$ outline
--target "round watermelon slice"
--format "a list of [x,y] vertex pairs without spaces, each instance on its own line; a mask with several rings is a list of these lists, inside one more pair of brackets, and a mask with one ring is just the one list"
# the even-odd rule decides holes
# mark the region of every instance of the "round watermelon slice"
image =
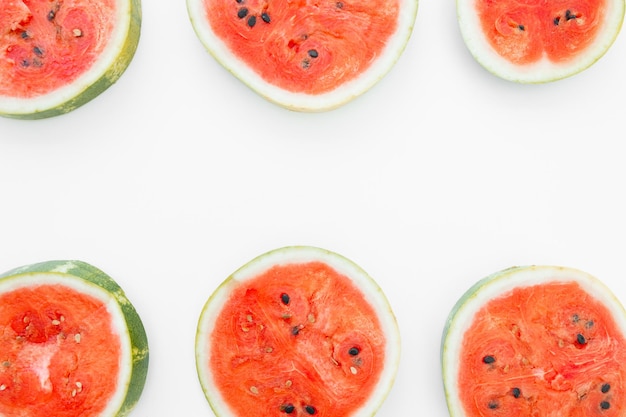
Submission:
[[120,287],[110,277],[91,265],[77,261],[51,261],[19,268],[0,275],[0,416],[13,417],[119,417],[128,415],[142,393],[148,366],[148,347],[146,335],[140,318]]
[[199,38],[211,54],[227,69],[262,96],[289,109],[303,111],[321,111],[335,108],[364,93],[388,72],[404,50],[410,36],[417,13],[417,0],[275,0],[268,1],[251,0],[187,0],[189,16]]
[[206,302],[199,320],[196,339],[196,360],[199,380],[210,405],[217,416],[261,417],[287,415],[344,416],[372,416],[383,402],[394,381],[400,357],[400,342],[397,324],[388,302],[380,288],[362,269],[338,254],[312,247],[287,247],[270,252],[253,260],[226,279]]
[[500,0],[456,0],[458,20],[462,35],[470,51],[479,63],[501,78],[522,83],[539,83],[557,80],[573,75],[589,67],[605,54],[616,38],[621,28],[625,10],[625,0],[524,0],[520,1]]
[[73,110],[96,97],[118,80],[133,58],[140,37],[141,13],[140,0],[100,0],[96,2],[85,0],[0,0],[0,93],[0,116],[30,119],[39,119],[63,114]]
[[586,273],[574,269],[548,266],[532,266],[507,269],[479,281],[464,294],[452,309],[444,330],[442,350],[442,368],[445,391],[450,415],[455,417],[494,416],[533,416],[602,417],[623,416],[626,410],[626,313],[617,298],[600,281]]

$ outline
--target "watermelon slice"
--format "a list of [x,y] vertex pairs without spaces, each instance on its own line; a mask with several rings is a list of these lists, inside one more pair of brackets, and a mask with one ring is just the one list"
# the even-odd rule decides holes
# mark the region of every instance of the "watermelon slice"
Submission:
[[335,108],[364,93],[390,70],[404,50],[412,31],[417,11],[418,0],[274,0],[270,1],[250,0],[187,0],[188,14],[198,37],[211,54],[227,69],[262,96],[289,109],[303,111],[321,111]]
[[199,380],[210,405],[217,416],[264,417],[288,414],[326,416],[372,416],[383,402],[395,379],[400,355],[400,340],[396,321],[388,302],[380,288],[362,269],[338,254],[312,247],[287,247],[270,252],[255,259],[226,279],[206,302],[199,319],[196,341],[196,360]]
[[141,13],[140,0],[99,0],[95,2],[87,0],[0,0],[0,112],[2,116],[29,119],[38,119],[67,113],[95,98],[119,79],[133,58],[140,37]]
[[532,266],[507,269],[479,281],[465,293],[452,309],[444,330],[442,350],[442,368],[445,391],[450,415],[456,417],[493,416],[566,416],[570,417],[623,416],[626,410],[626,313],[620,303],[605,285],[591,275],[575,269],[545,266]]
[[479,63],[501,78],[522,83],[538,83],[558,80],[575,74],[589,67],[604,55],[613,43],[621,28],[625,10],[625,0],[524,0],[520,1],[500,0],[456,0],[458,20],[462,35],[470,51]]
[[148,368],[148,347],[146,335],[140,318],[120,287],[110,277],[91,265],[77,261],[51,261],[19,268],[0,275],[0,416],[13,417],[103,417],[126,416],[137,402],[142,392]]

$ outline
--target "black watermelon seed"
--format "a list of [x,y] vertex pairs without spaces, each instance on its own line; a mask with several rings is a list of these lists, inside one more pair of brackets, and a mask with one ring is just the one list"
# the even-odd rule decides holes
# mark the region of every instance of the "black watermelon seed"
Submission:
[[301,329],[300,326],[295,326],[293,327],[292,328],[291,332],[294,336],[298,335]]
[[521,394],[521,390],[518,388],[516,387],[512,389],[512,394],[515,398],[519,398]]
[[312,415],[316,413],[316,408],[310,405],[306,405],[304,408],[307,414]]
[[486,355],[488,356],[483,357],[482,361],[486,364],[491,364],[495,362],[495,358],[492,356],[490,355]]
[[238,10],[237,15],[240,19],[246,17],[248,14],[248,9],[244,7],[243,7]]
[[498,408],[499,406],[498,402],[494,400],[495,401],[490,401],[488,404],[488,408],[494,410]]
[[22,60],[20,64],[21,64],[22,67],[29,67],[30,65],[30,61],[29,61],[25,59],[23,60]]
[[558,16],[553,19],[553,24],[556,26],[558,26],[560,22],[560,16]]
[[359,348],[355,347],[351,347],[348,351],[349,355],[351,356],[355,356],[359,354],[360,352]]
[[572,14],[570,10],[566,10],[565,16],[568,21],[576,18],[576,15]]
[[606,410],[610,408],[610,403],[607,401],[603,401],[600,403],[600,407],[604,410]]
[[54,10],[50,10],[47,16],[47,20],[50,21],[54,20],[54,19],[56,15],[56,11]]
[[[574,314],[572,317],[572,321],[575,323],[579,321],[579,316],[578,314]],[[554,19],[560,21],[560,17],[558,17],[556,18]]]
[[586,338],[583,335],[579,333],[576,337],[577,338],[577,342],[582,345],[586,344],[587,342]]
[[317,58],[319,55],[317,50],[313,49],[312,49],[308,51],[308,55],[312,58]]
[[344,5],[343,2],[339,1],[337,2],[336,3],[336,7],[340,9],[343,8]]
[[281,407],[281,408],[285,413],[290,414],[294,412],[295,410],[295,408],[293,404],[287,404]]
[[253,27],[255,26],[256,22],[256,16],[253,15],[249,17],[247,21],[248,26],[252,28]]
[[302,68],[304,69],[308,69],[310,66],[310,61],[308,59],[304,59],[302,62]]
[[33,52],[38,56],[41,57],[43,56],[43,52],[42,49],[36,46],[33,48]]
[[288,305],[290,302],[290,296],[287,294],[286,293],[282,293],[280,297],[283,304]]
[[525,30],[525,26],[521,24],[519,26],[518,24],[518,28],[520,31],[524,31]]
[[606,383],[601,386],[601,392],[604,393],[608,393],[611,387],[610,384]]
[[270,23],[271,20],[269,14],[267,12],[263,12],[261,15],[262,20],[266,23]]
[[594,321],[592,320],[585,322],[585,327],[588,329],[592,328],[594,325]]
[[28,39],[30,36],[28,32],[26,31],[22,31],[20,35],[22,39]]

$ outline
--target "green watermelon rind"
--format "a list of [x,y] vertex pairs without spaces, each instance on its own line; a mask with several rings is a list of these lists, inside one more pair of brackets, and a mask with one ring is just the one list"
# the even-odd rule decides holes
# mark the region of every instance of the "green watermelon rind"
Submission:
[[193,28],[198,38],[209,54],[229,72],[258,94],[270,102],[283,107],[289,110],[301,112],[321,112],[333,110],[342,106],[365,93],[369,90],[387,75],[395,65],[405,50],[413,31],[418,9],[418,0],[400,0],[401,4],[398,19],[398,29],[388,41],[385,49],[372,65],[355,79],[344,84],[327,93],[317,94],[294,93],[273,85],[266,81],[229,50],[225,43],[217,37],[211,28],[203,8],[203,0],[186,0],[188,14]]
[[210,373],[201,365],[207,362],[208,354],[204,348],[206,341],[214,326],[214,321],[231,291],[243,281],[253,278],[275,265],[315,261],[320,261],[325,263],[353,280],[376,310],[387,340],[386,362],[379,382],[368,403],[354,414],[362,417],[374,416],[386,399],[394,384],[399,366],[401,351],[400,332],[396,318],[386,297],[379,285],[360,267],[345,257],[329,250],[311,246],[288,246],[269,251],[253,259],[238,269],[228,277],[217,287],[203,306],[198,322],[195,345],[197,373],[201,387],[210,407],[218,417],[235,417],[228,408],[227,402],[222,398],[212,382]]
[[[140,316],[125,294],[122,288],[109,276],[99,269],[85,262],[76,260],[54,260],[27,265],[13,269],[0,275],[0,282],[7,280],[17,280],[29,275],[47,274],[81,280],[89,286],[95,286],[97,290],[103,290],[114,299],[121,311],[127,328],[132,357],[132,367],[123,401],[114,417],[126,417],[135,406],[141,397],[147,376],[149,361],[149,349],[147,335]],[[72,284],[68,280],[68,285]]]
[[525,266],[514,266],[492,274],[476,282],[459,298],[452,308],[445,322],[441,340],[440,359],[444,392],[450,417],[465,417],[456,390],[456,370],[455,365],[459,363],[458,352],[464,332],[471,324],[474,315],[480,307],[493,298],[517,287],[556,281],[563,282],[569,282],[574,281],[580,284],[583,289],[603,303],[612,313],[622,333],[626,336],[626,311],[620,301],[604,283],[592,275],[578,269],[560,266],[540,265],[529,265]]
[[617,38],[621,30],[626,10],[626,2],[622,0],[608,0],[607,15],[604,25],[593,44],[577,57],[562,64],[553,64],[545,58],[534,64],[518,65],[510,62],[502,57],[493,49],[484,35],[480,20],[474,6],[476,0],[456,0],[457,19],[462,38],[474,59],[485,69],[490,73],[505,80],[523,84],[539,84],[551,82],[571,77],[589,68],[607,53]]
[[43,96],[25,99],[19,99],[0,96],[0,116],[11,118],[33,120],[54,117],[68,113],[80,107],[94,99],[118,81],[132,61],[138,46],[140,37],[142,20],[142,9],[141,0],[128,0],[127,9],[120,12],[125,18],[124,25],[117,38],[113,40],[114,44],[108,50],[106,58],[101,56],[92,69],[87,72],[70,84]]

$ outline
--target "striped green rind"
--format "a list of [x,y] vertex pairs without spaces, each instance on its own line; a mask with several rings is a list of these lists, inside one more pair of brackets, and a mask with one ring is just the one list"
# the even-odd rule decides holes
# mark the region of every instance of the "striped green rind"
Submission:
[[626,336],[626,311],[620,302],[606,285],[595,277],[585,272],[573,268],[558,266],[531,265],[527,266],[515,266],[496,272],[481,279],[472,285],[458,300],[451,309],[444,325],[441,342],[440,357],[443,386],[450,417],[465,417],[455,389],[457,381],[455,370],[460,362],[459,353],[464,333],[471,323],[473,317],[477,310],[492,299],[505,293],[515,288],[550,282],[577,282],[583,289],[606,305],[614,314],[616,322]]
[[149,361],[149,351],[147,335],[141,319],[138,313],[116,281],[99,269],[83,261],[71,260],[54,260],[24,266],[13,269],[0,275],[0,280],[11,279],[19,279],[19,277],[34,274],[53,274],[59,276],[66,276],[80,279],[101,288],[113,296],[122,311],[130,339],[132,354],[132,369],[124,400],[114,417],[123,417],[129,414],[141,397],[147,376]]
[[120,52],[108,68],[94,82],[87,86],[82,91],[78,91],[70,99],[47,108],[36,108],[37,97],[32,99],[35,108],[22,111],[3,110],[3,107],[0,102],[0,115],[6,117],[11,118],[32,120],[48,118],[68,113],[87,103],[97,97],[115,83],[126,70],[133,58],[137,49],[140,37],[142,17],[142,11],[141,0],[129,0],[129,6],[130,20],[126,37],[123,45],[119,48]]

